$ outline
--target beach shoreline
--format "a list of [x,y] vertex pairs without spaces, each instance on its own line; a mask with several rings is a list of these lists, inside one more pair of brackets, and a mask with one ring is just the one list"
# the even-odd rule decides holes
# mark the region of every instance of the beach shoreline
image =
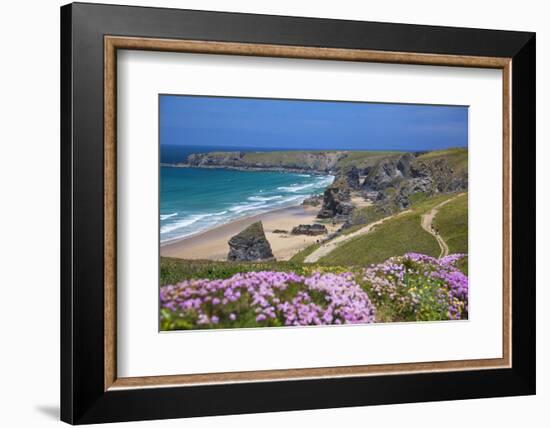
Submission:
[[[160,244],[160,257],[172,257],[186,259],[226,260],[229,249],[228,240],[250,225],[258,221],[262,222],[267,239],[271,246],[274,256],[278,260],[288,260],[299,251],[319,241],[324,236],[290,235],[292,228],[301,224],[312,224],[320,221],[317,219],[318,207],[305,206],[300,204],[285,207],[237,219],[190,236],[168,241]],[[330,233],[336,230],[339,226],[323,222]],[[276,229],[288,231],[288,233],[274,233]]]

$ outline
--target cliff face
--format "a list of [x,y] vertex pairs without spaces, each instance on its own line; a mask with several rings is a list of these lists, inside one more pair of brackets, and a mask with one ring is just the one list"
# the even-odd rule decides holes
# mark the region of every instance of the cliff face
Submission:
[[338,161],[346,156],[346,152],[302,152],[282,151],[280,152],[213,152],[209,153],[193,154],[188,157],[187,164],[194,167],[217,167],[249,169],[305,171],[321,173],[329,173],[335,170]]
[[350,201],[350,190],[345,181],[337,181],[326,189],[323,195],[323,201],[322,206],[317,216],[319,218],[331,218],[337,221],[345,221],[351,213],[353,209],[353,206]]
[[380,212],[389,213],[404,209],[411,205],[411,196],[420,193],[430,196],[439,193],[447,193],[467,190],[468,185],[467,156],[467,149],[453,149],[443,151],[418,154],[408,153],[388,156],[380,158],[370,164],[358,168],[354,165],[342,168],[337,172],[334,183],[325,191],[322,205],[318,218],[331,218],[337,221],[347,222],[350,218],[354,208],[350,203],[350,192],[360,193],[364,198],[370,200]]

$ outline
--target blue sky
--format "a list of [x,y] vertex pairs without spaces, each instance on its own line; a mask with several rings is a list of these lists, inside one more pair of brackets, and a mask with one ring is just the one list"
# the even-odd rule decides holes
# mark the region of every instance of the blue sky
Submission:
[[290,100],[160,95],[160,129],[161,145],[189,145],[226,146],[247,148],[270,147],[284,149],[410,150],[427,150],[467,146],[468,132],[468,108],[463,106],[442,106]]

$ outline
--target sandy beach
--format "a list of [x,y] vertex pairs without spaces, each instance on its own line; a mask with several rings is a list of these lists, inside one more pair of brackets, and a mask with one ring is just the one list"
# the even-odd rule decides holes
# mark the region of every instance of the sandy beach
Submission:
[[[299,205],[280,209],[236,220],[193,236],[161,244],[161,256],[188,259],[226,260],[229,251],[228,240],[254,222],[262,221],[266,236],[271,246],[274,255],[277,260],[288,260],[300,250],[318,241],[322,236],[291,235],[290,233],[273,233],[275,229],[290,231],[295,226],[302,224],[311,224],[315,222],[319,208]],[[330,233],[337,229],[339,225],[325,224]]]

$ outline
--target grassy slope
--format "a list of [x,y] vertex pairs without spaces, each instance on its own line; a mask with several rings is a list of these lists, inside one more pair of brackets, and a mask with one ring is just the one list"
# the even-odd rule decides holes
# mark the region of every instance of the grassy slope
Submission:
[[359,168],[363,168],[367,166],[372,165],[382,158],[392,157],[401,155],[404,152],[382,151],[351,151],[353,152],[348,152],[346,157],[338,161],[337,166],[339,168],[345,168],[349,166],[355,166]]
[[312,253],[317,249],[319,248],[320,244],[316,243],[314,243],[300,251],[293,256],[291,257],[289,261],[295,263],[304,263],[306,257],[310,255]]
[[174,258],[161,257],[160,264],[160,285],[175,284],[184,280],[200,278],[207,279],[226,279],[238,273],[264,271],[273,271],[294,272],[301,275],[308,275],[315,271],[332,272],[337,273],[350,271],[348,268],[335,266],[330,267],[313,264],[304,264],[299,262],[289,261],[253,262],[236,262],[201,260],[186,260]]
[[449,149],[432,151],[421,155],[416,159],[421,160],[426,160],[424,161],[434,160],[442,158],[446,159],[450,166],[456,172],[464,170],[468,168],[468,152],[467,148],[451,148]]
[[270,262],[256,263],[222,262],[203,260],[185,260],[173,258],[162,257],[160,265],[160,285],[173,284],[183,280],[196,278],[215,279],[223,279],[228,278],[237,273],[242,272],[268,270],[282,271],[287,270],[293,270],[297,267],[293,263]]
[[[450,253],[468,253],[468,197],[467,194],[449,203],[442,207],[434,219],[434,225],[448,245]],[[468,257],[459,262],[458,266],[466,275],[468,272]]]
[[440,250],[436,240],[420,226],[420,216],[434,206],[454,195],[441,195],[416,203],[412,208],[412,212],[387,221],[375,228],[371,233],[354,238],[348,242],[341,245],[318,261],[324,264],[363,265],[382,262],[390,257],[401,255],[407,252],[418,252],[434,256],[438,256]]
[[[293,164],[300,161],[302,155],[309,153],[321,153],[323,152],[311,151],[274,151],[270,152],[246,152],[242,160],[253,164],[258,162],[278,164],[279,163],[283,165],[288,164],[288,163]],[[327,151],[323,153],[331,153],[336,151]]]
[[447,204],[440,209],[434,220],[434,224],[449,247],[450,253],[468,253],[468,198],[466,194]]

